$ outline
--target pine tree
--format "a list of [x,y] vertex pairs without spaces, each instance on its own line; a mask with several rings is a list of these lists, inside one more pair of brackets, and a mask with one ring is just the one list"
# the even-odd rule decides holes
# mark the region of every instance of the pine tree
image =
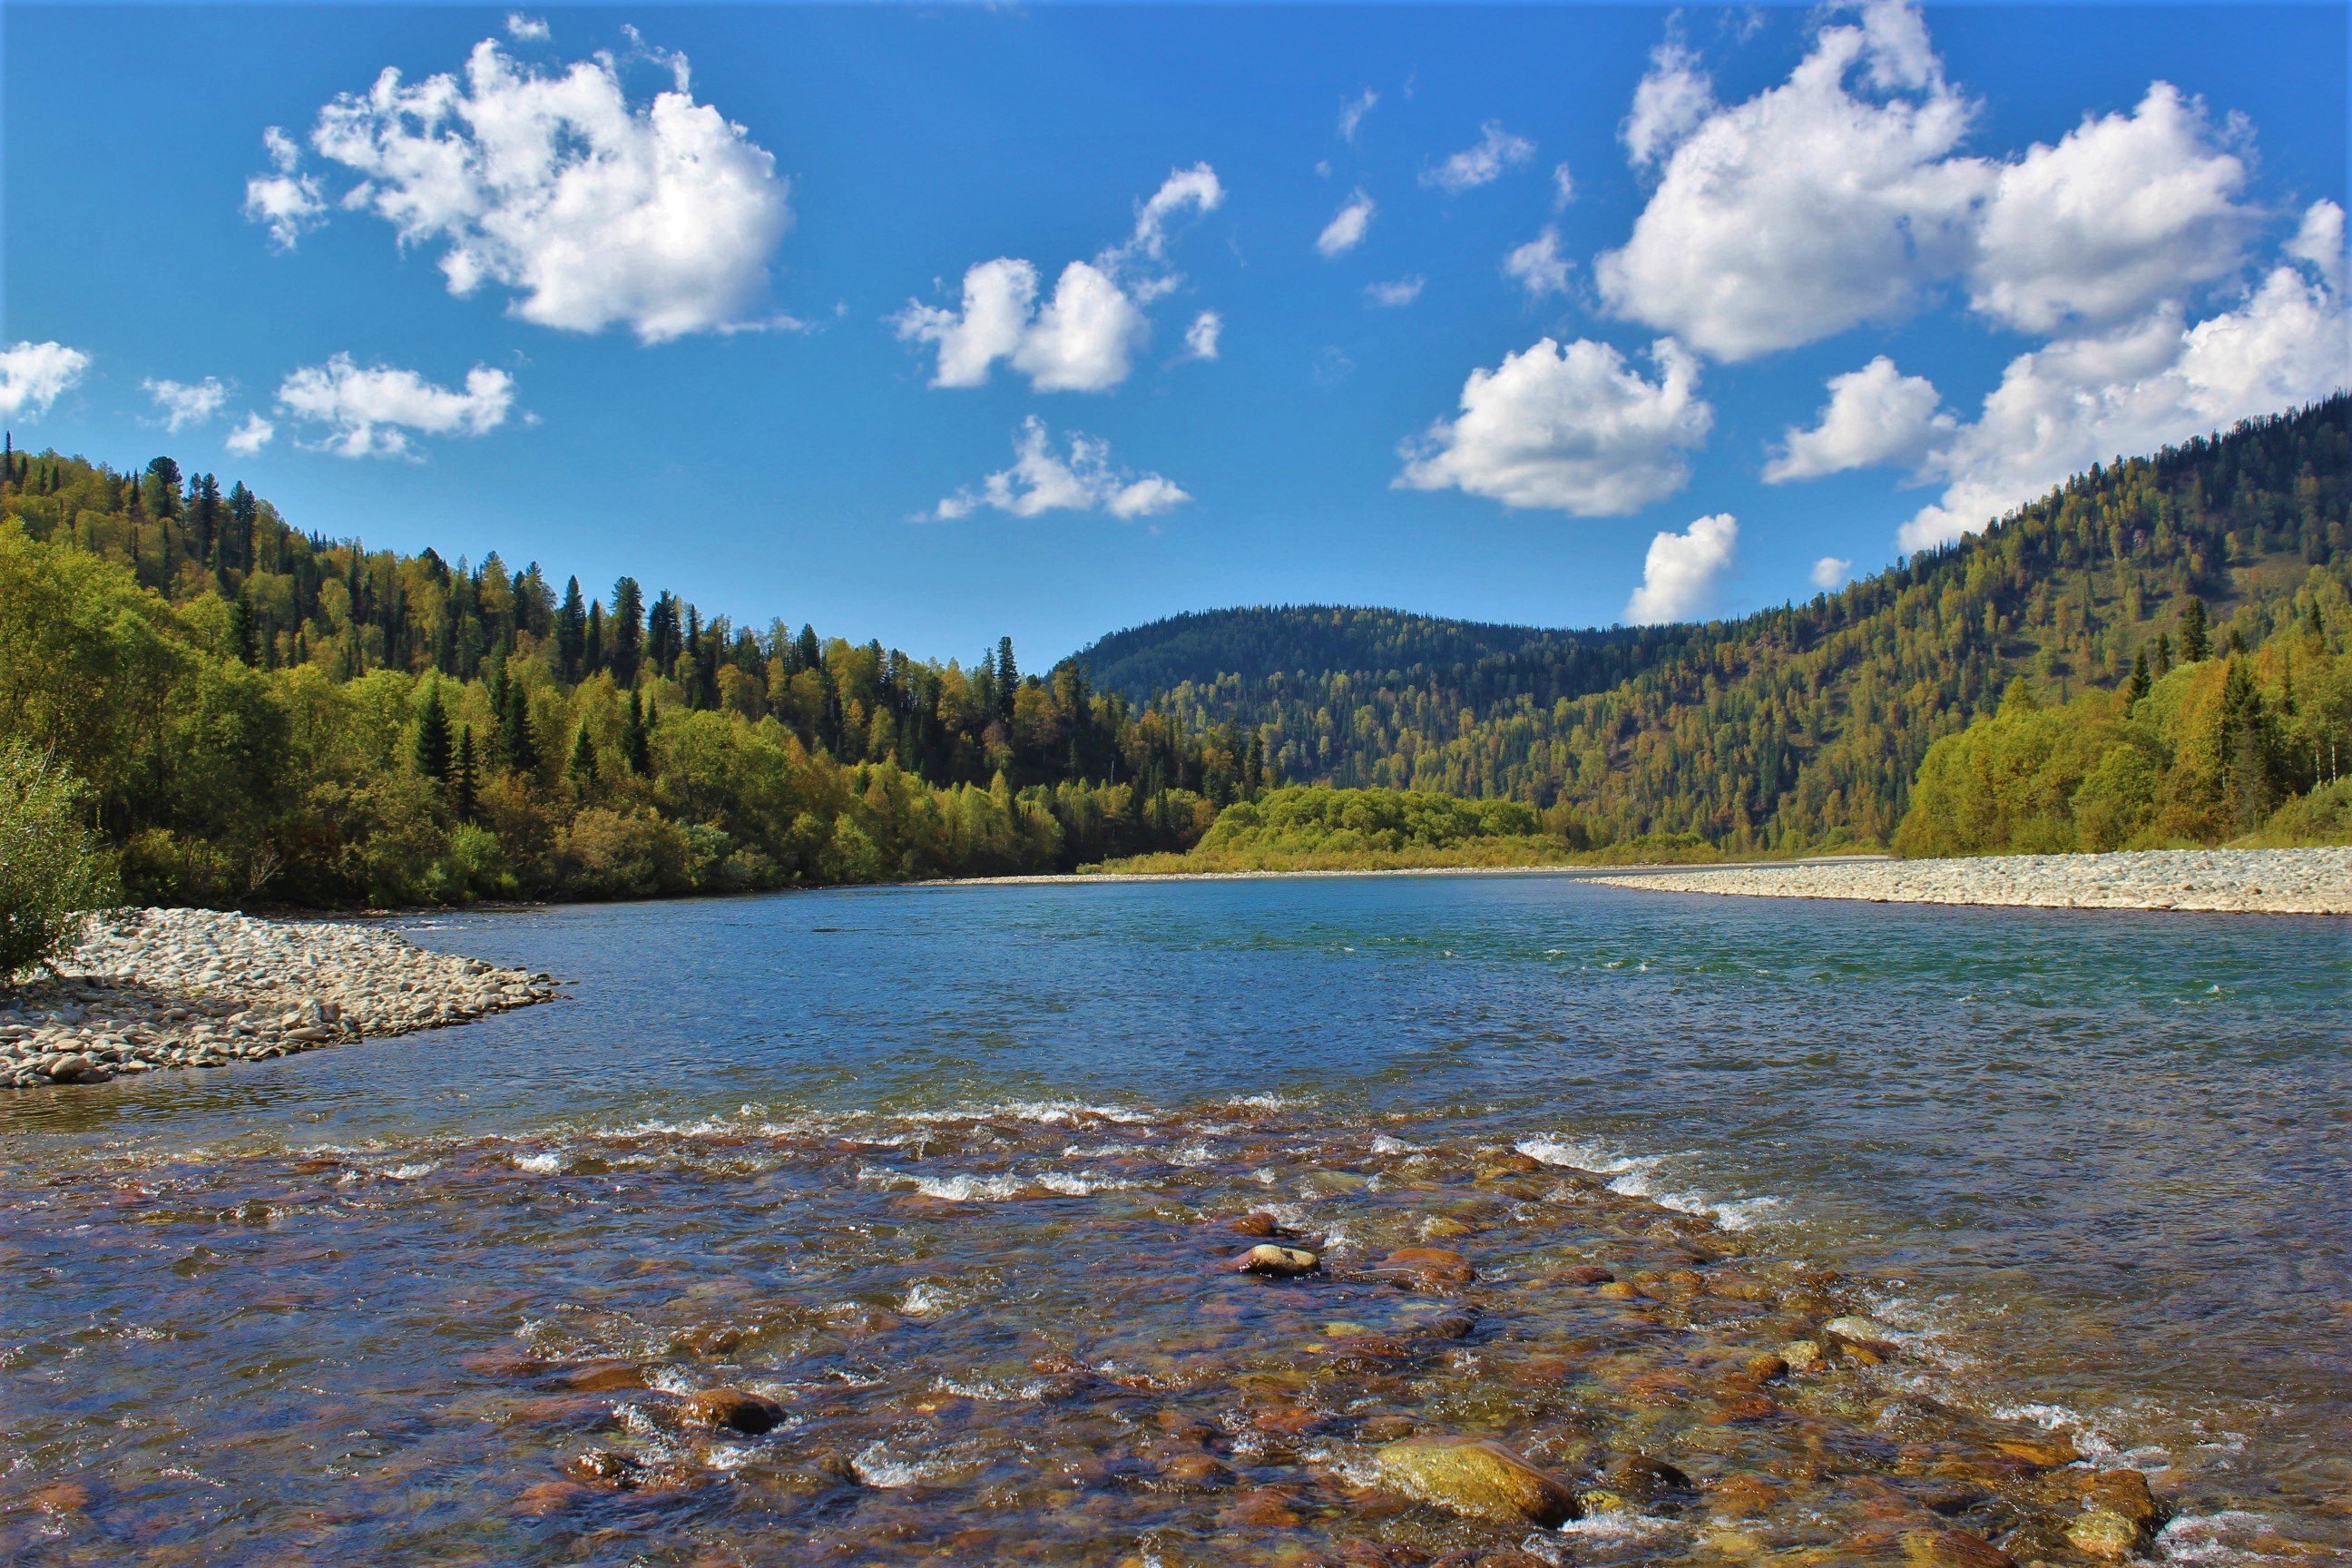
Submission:
[[605,663],[606,628],[601,599],[590,602],[582,652],[582,675],[583,679],[593,675],[603,668]]
[[449,777],[449,796],[452,808],[460,821],[472,821],[476,812],[478,780],[478,766],[470,723],[460,728]]
[[643,600],[639,584],[633,577],[624,576],[616,581],[614,591],[614,605],[609,617],[612,653],[610,666],[617,681],[625,688],[635,684],[644,632]]
[[415,748],[415,760],[417,773],[437,782],[447,779],[451,763],[452,748],[449,729],[437,679],[429,682],[420,713]]
[[821,669],[823,663],[822,649],[817,636],[810,625],[804,623],[794,644],[796,668],[794,672]]
[[2191,595],[2180,615],[2181,651],[2184,662],[2199,662],[2209,657],[2210,651],[2206,608],[2200,597]]
[[555,632],[560,666],[563,678],[568,683],[581,679],[587,625],[583,599],[577,576],[568,579],[565,595],[556,619]]
[[1000,638],[997,649],[996,699],[999,716],[1009,721],[1013,716],[1018,684],[1018,672],[1014,660],[1013,641],[1009,637]]
[[629,694],[623,744],[624,760],[631,772],[641,776],[649,775],[652,770],[650,753],[648,705],[641,702],[638,693],[633,689]]
[[2159,631],[2156,641],[2157,655],[2155,665],[2155,675],[2159,679],[2168,674],[2172,662],[2169,633]]
[[2126,689],[2126,705],[2135,704],[2147,696],[2152,683],[2147,649],[2143,647],[2138,652]]

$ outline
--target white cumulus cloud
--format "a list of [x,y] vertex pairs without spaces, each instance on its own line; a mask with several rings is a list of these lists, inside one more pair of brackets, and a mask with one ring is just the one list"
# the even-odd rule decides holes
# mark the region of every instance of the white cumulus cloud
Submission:
[[1903,375],[1891,359],[1881,354],[1861,369],[1833,377],[1827,385],[1831,397],[1812,428],[1787,430],[1780,453],[1769,461],[1761,474],[1766,482],[1779,484],[1874,466],[1916,464],[1937,438],[1954,430],[1957,421],[1940,410],[1941,395],[1927,378]]
[[929,515],[940,521],[959,521],[984,506],[1018,517],[1034,517],[1050,510],[1101,511],[1123,521],[1160,515],[1192,498],[1177,485],[1157,473],[1136,474],[1112,467],[1108,442],[1074,432],[1058,451],[1045,422],[1033,415],[1026,419],[1015,442],[1016,459],[1013,467],[987,475],[977,489],[966,488],[940,500]]
[[1343,105],[1338,121],[1338,132],[1340,138],[1350,144],[1354,143],[1363,120],[1379,100],[1379,94],[1368,88]]
[[463,392],[429,383],[415,371],[380,364],[363,367],[341,353],[321,365],[302,367],[289,374],[279,387],[276,404],[289,415],[325,428],[315,447],[348,458],[409,456],[413,451],[411,434],[478,436],[503,425],[512,406],[512,378],[505,372],[478,365],[468,373]]
[[1927,469],[1948,483],[1943,496],[1904,525],[1898,542],[1911,551],[1950,542],[2097,461],[2143,452],[2328,395],[2352,380],[2352,321],[2340,297],[2288,266],[2275,268],[2243,300],[2190,326],[2179,307],[2167,302],[2140,321],[2097,334],[2061,340],[2013,358],[1974,422],[1962,426],[1927,460]]
[[1421,184],[1452,195],[1493,183],[1508,169],[1528,161],[1537,150],[1533,142],[1506,131],[1497,121],[1485,122],[1479,142],[1451,156],[1437,167],[1423,172]]
[[1576,186],[1570,164],[1564,161],[1556,164],[1553,172],[1554,205],[1556,209],[1563,209],[1576,199]]
[[[1889,13],[1909,14],[1891,0],[1864,7],[1865,26],[1826,26],[1788,80],[1733,107],[1714,109],[1685,54],[1663,49],[1624,132],[1637,164],[1665,154],[1663,176],[1624,247],[1599,257],[1594,270],[1603,299],[1618,313],[1676,333],[1707,354],[1737,361],[1828,336],[1865,321],[1897,320],[1916,308],[1928,281],[1957,270],[1969,258],[1976,205],[1990,178],[1981,162],[1951,156],[1970,122],[1974,106],[1946,84],[1922,40]],[[1858,72],[1874,87],[1901,90],[1855,93],[1849,83]]]
[[2116,322],[2237,269],[2253,216],[2236,201],[2248,175],[2241,158],[2216,146],[2200,103],[2158,81],[2132,113],[2087,119],[2053,146],[2038,144],[2000,169],[1985,208],[1969,284],[1975,308],[2001,321],[2036,333]]
[[[319,156],[359,177],[337,205],[387,219],[404,245],[441,246],[440,265],[451,291],[462,297],[490,284],[516,291],[515,314],[542,325],[585,332],[622,324],[650,343],[689,333],[761,327],[770,258],[791,222],[787,186],[772,156],[710,106],[695,101],[684,57],[636,47],[670,72],[672,86],[641,105],[630,102],[621,80],[622,61],[607,53],[550,73],[518,65],[491,39],[474,48],[461,76],[438,73],[411,85],[388,68],[366,92],[340,95],[322,110],[309,141]],[[269,146],[275,172],[248,182],[247,212],[286,246],[325,212],[316,178],[299,174],[291,143],[278,136]]]
[[1316,248],[1325,258],[1334,258],[1352,249],[1363,240],[1376,208],[1375,203],[1363,190],[1358,189],[1321,231],[1316,242]]
[[[997,363],[1006,363],[1039,391],[1105,391],[1125,381],[1151,331],[1145,307],[1177,289],[1181,279],[1155,267],[1164,261],[1171,226],[1181,215],[1212,212],[1223,202],[1224,189],[1209,164],[1172,171],[1152,196],[1139,204],[1131,237],[1102,251],[1093,261],[1072,261],[1064,268],[1050,296],[1040,299],[1040,275],[1034,262],[1003,256],[967,268],[959,306],[950,308],[911,301],[891,320],[901,340],[931,345],[936,350],[935,387],[971,387],[985,384]],[[1212,311],[1196,318],[1186,338],[1192,357],[1213,357],[1220,321]]]
[[1733,514],[1720,513],[1697,518],[1681,533],[1661,530],[1654,537],[1646,553],[1643,581],[1630,597],[1623,615],[1627,622],[1637,625],[1694,620],[1711,611],[1717,604],[1720,581],[1735,563],[1738,529]]
[[1570,263],[1561,253],[1558,226],[1547,224],[1537,237],[1516,247],[1507,255],[1503,264],[1504,274],[1520,285],[1533,300],[1567,291]]
[[2339,292],[2347,287],[2346,233],[2345,207],[2331,199],[2322,198],[2307,208],[2296,233],[2285,247],[2287,255],[2310,265],[2331,288]]
[[276,433],[275,425],[257,412],[248,412],[245,420],[230,432],[225,439],[225,446],[230,453],[240,456],[251,456],[259,452],[270,443]]
[[217,415],[225,402],[230,389],[217,378],[207,376],[201,383],[186,384],[163,379],[143,379],[141,388],[147,392],[163,416],[167,430],[176,433],[191,426],[205,424]]
[[43,416],[58,397],[78,382],[90,363],[88,354],[53,341],[36,342],[22,341],[0,352],[0,416]]
[[1425,280],[1421,275],[1411,275],[1390,281],[1377,282],[1366,286],[1365,294],[1368,301],[1376,306],[1392,308],[1407,305],[1417,300],[1424,288]]
[[1810,578],[1814,586],[1824,591],[1833,591],[1851,579],[1853,562],[1849,559],[1825,555],[1816,560],[1811,570]]
[[508,35],[518,41],[530,42],[544,42],[551,38],[551,29],[545,18],[533,18],[520,11],[508,13],[505,25]]
[[1458,417],[1435,422],[1423,436],[1403,445],[1406,464],[1394,484],[1419,490],[1454,488],[1517,508],[1544,509],[1587,516],[1628,513],[1678,491],[1689,479],[1686,453],[1703,441],[1712,421],[1713,409],[1696,395],[1697,367],[1693,356],[1670,339],[1652,347],[1659,379],[1647,380],[1612,347],[1586,339],[1562,346],[1547,336],[1493,369],[1474,369],[1462,390]]

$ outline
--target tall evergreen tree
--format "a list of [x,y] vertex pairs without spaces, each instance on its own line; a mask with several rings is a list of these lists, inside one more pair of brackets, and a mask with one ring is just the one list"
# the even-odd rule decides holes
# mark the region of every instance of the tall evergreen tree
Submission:
[[540,753],[530,722],[529,691],[522,680],[510,679],[506,682],[506,710],[500,725],[500,738],[504,747],[507,770],[527,780],[536,777],[540,765]]
[[1015,664],[1012,638],[1001,637],[997,647],[996,700],[999,716],[1009,721],[1014,712],[1014,700],[1018,685],[1018,671]]
[[452,808],[459,821],[471,821],[476,814],[478,784],[478,763],[470,723],[460,726],[449,776],[449,796]]
[[606,630],[604,616],[601,600],[593,600],[589,605],[582,651],[582,674],[583,678],[594,675],[605,666]]
[[2180,614],[2181,656],[2185,662],[2199,662],[2210,656],[2210,645],[2206,607],[2200,597],[2191,595]]
[[577,792],[584,796],[596,782],[598,771],[596,753],[584,719],[576,729],[574,741],[567,764],[567,772]]
[[2126,689],[2126,705],[2136,703],[2146,697],[2152,684],[2147,649],[2143,647],[2137,653]]
[[631,772],[641,776],[649,775],[652,770],[650,752],[648,705],[641,701],[639,695],[634,689],[629,692],[623,740],[624,760]]
[[577,577],[568,578],[565,595],[555,621],[555,634],[561,671],[567,683],[582,679],[587,622],[583,595]]
[[636,680],[643,642],[644,603],[640,587],[634,577],[623,576],[614,584],[614,604],[609,619],[612,649],[611,667],[617,682],[625,687],[633,687]]
[[816,670],[822,668],[823,661],[822,647],[812,626],[804,623],[794,644],[797,670]]
[[438,679],[428,681],[419,717],[415,747],[415,762],[418,773],[437,782],[447,779],[452,760],[452,741]]

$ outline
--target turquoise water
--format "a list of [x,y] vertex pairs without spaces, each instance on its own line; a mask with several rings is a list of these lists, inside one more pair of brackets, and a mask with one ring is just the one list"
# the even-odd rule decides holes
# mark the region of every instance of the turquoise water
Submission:
[[[224,1279],[198,1253],[234,1256],[227,1240],[146,1247],[123,1215],[173,1181],[242,1191],[223,1171],[260,1161],[281,1187],[307,1151],[397,1177],[497,1142],[553,1173],[578,1145],[621,1131],[758,1148],[762,1130],[982,1107],[1040,1116],[1213,1120],[1233,1107],[1323,1133],[1358,1126],[1416,1144],[1510,1145],[1869,1279],[1880,1316],[1919,1333],[1911,1377],[1964,1406],[2080,1427],[2089,1447],[2150,1470],[2181,1507],[2165,1548],[2185,1561],[2352,1548],[2352,940],[2339,921],[1711,900],[1608,889],[1549,875],[905,889],[434,918],[401,923],[417,942],[555,973],[569,999],[463,1028],[229,1069],[18,1096],[0,1107],[0,1247],[18,1275],[0,1335],[0,1422],[19,1457],[0,1486],[131,1461],[126,1411],[288,1379],[313,1350],[291,1317],[268,1350],[231,1367],[201,1328],[149,1326],[134,1350],[61,1351],[161,1298],[194,1324],[209,1295],[299,1284],[299,1255]],[[447,1226],[390,1201],[302,1245],[332,1250],[331,1291],[388,1298]],[[563,1240],[606,1263],[646,1256],[651,1232],[614,1223]],[[1020,1204],[980,1202],[961,1223],[979,1256]],[[424,1363],[376,1348],[387,1380],[430,1381]]]

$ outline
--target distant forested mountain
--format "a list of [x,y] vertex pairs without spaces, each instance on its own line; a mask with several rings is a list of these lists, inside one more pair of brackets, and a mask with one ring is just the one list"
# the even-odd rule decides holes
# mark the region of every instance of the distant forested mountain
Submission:
[[[1558,633],[1329,607],[1250,609],[1183,616],[1108,637],[1076,658],[1093,680],[1195,726],[1227,727],[1256,736],[1283,780],[1418,789],[1573,810],[1592,842],[1687,832],[1734,850],[1887,841],[1905,816],[1920,764],[1935,742],[1993,714],[2016,679],[2037,707],[2125,689],[2144,655],[2157,680],[2187,657],[2182,617],[2194,614],[2205,626],[2197,657],[2259,647],[2284,630],[2315,624],[2326,656],[2345,654],[2352,481],[2352,400],[2343,396],[2089,472],[1969,538],[1807,603],[1706,625]],[[2305,759],[2279,773],[2278,789],[2333,776],[2331,763]]]

